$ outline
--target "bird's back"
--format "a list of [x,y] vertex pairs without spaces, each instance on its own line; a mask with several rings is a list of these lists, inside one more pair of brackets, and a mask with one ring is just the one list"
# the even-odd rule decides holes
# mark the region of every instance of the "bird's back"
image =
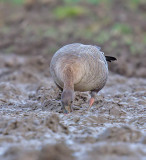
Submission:
[[99,90],[104,86],[107,79],[108,70],[108,66],[104,55],[100,50],[100,49],[95,46],[91,45],[85,45],[78,43],[73,43],[75,44],[70,44],[63,47],[56,52],[53,57],[51,62],[50,67],[51,74],[55,82],[61,87],[63,87],[63,82],[64,80],[63,73],[65,69],[70,68],[73,70],[74,76],[74,84],[75,90],[82,91],[87,91],[96,89]]

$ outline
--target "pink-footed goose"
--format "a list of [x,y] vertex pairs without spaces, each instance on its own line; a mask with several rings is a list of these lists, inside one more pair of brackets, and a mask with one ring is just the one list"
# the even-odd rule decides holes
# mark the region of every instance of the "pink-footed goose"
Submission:
[[80,91],[82,92],[87,91],[91,91],[91,97],[89,101],[89,108],[91,107],[94,102],[95,97],[98,92],[103,88],[107,80],[108,74],[108,66],[107,61],[112,62],[110,61],[116,60],[116,58],[108,56],[104,56],[104,53],[100,51],[100,47],[92,45],[86,45],[78,43],[74,43],[65,46],[59,49],[54,55],[51,61],[50,66],[50,71],[53,79],[56,84],[59,88],[63,90],[61,97],[61,101],[62,107],[64,113],[70,113],[72,110],[72,106],[74,98],[74,91]]

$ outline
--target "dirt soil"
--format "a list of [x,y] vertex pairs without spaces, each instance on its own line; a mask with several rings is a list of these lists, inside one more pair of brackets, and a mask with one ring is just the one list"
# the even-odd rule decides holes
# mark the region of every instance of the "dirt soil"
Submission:
[[90,111],[87,111],[88,106],[89,94],[88,92],[81,93],[77,91],[74,106],[74,112],[67,115],[65,115],[61,112],[60,97],[61,93],[55,85],[49,75],[49,59],[46,55],[38,56],[29,56],[10,54],[1,54],[0,57],[0,159],[3,160],[49,160],[47,159],[62,160],[66,159],[69,160],[76,159],[80,160],[85,159],[113,160],[115,159],[138,160],[146,158],[146,141],[145,128],[146,120],[145,116],[146,96],[146,80],[142,78],[127,78],[110,72],[108,81],[104,89],[97,95],[95,104]]

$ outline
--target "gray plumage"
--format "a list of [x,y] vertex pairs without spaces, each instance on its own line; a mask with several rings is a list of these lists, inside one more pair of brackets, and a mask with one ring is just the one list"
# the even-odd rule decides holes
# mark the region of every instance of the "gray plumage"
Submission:
[[71,68],[73,74],[74,90],[77,91],[93,91],[93,90],[97,91],[97,92],[103,88],[107,80],[108,74],[108,65],[105,57],[103,52],[100,51],[100,47],[95,46],[91,45],[86,45],[78,43],[73,43],[75,44],[70,44],[63,47],[56,52],[51,60],[50,69],[51,74],[56,84],[62,88],[64,87],[64,82],[66,77],[64,73],[67,68]]

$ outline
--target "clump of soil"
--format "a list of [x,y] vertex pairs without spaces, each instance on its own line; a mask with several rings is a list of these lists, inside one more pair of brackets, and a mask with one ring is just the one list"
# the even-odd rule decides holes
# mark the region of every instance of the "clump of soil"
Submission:
[[58,160],[74,160],[73,156],[72,155],[72,151],[64,144],[58,144],[54,145],[49,145],[43,146],[39,155],[39,156],[38,160],[47,160],[51,159]]
[[33,150],[29,148],[29,149],[18,146],[9,147],[6,151],[3,156],[3,159],[10,160],[42,160],[74,160],[73,156],[72,155],[73,152],[63,143],[54,144],[49,144],[42,146],[40,150]]
[[108,160],[125,159],[125,158],[129,160],[136,160],[141,159],[140,155],[141,153],[144,157],[145,155],[145,153],[143,152],[141,147],[134,147],[136,148],[129,147],[129,145],[125,143],[114,143],[104,142],[106,143],[101,143],[95,146],[94,147],[93,151],[91,152],[89,152],[89,156],[86,158],[85,156],[85,159],[96,159],[98,157],[99,160]]
[[99,134],[98,140],[101,141],[108,141],[115,142],[113,141],[129,142],[133,142],[131,143],[139,141],[141,137],[141,132],[140,132],[137,130],[133,130],[132,128],[125,126],[121,127],[115,127],[106,129],[100,136]]
[[60,131],[65,133],[68,134],[68,128],[61,123],[60,122],[59,117],[55,114],[51,115],[50,117],[46,117],[45,122],[44,122],[46,126],[54,132],[60,132]]
[[2,158],[2,159],[11,160],[21,160],[19,159],[23,160],[27,160],[25,159],[30,160],[37,160],[38,158],[38,151],[34,150],[29,149],[31,148],[27,149],[19,146],[11,146],[13,147],[9,147],[5,152]]

